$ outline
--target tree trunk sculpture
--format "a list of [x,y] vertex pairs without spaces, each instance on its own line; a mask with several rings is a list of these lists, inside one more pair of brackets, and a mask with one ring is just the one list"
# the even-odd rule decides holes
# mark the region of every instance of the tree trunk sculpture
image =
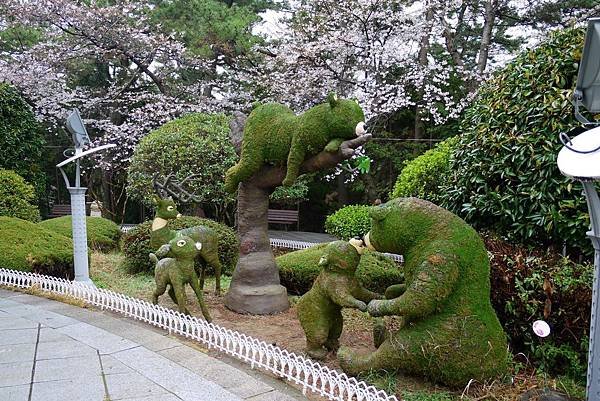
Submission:
[[[286,288],[280,285],[279,273],[269,242],[267,217],[270,193],[281,184],[286,175],[286,166],[266,166],[250,178],[241,183],[238,188],[238,233],[240,241],[240,256],[224,304],[230,309],[238,313],[261,314],[271,314],[284,311],[289,308]],[[363,145],[372,137],[368,134],[342,142],[337,152],[323,151],[303,162],[300,171],[302,173],[312,172],[333,167],[352,156],[357,148]],[[241,117],[236,115],[231,125],[234,144],[238,143],[243,126],[240,122]]]

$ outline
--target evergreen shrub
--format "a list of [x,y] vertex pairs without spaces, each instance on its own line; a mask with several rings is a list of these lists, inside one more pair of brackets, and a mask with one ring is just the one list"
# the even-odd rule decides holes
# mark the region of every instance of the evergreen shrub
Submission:
[[33,204],[36,197],[34,187],[26,182],[22,177],[13,171],[0,169],[0,216],[16,217],[22,219],[35,222],[39,220],[40,216],[38,208]]
[[326,218],[325,225],[325,231],[330,234],[342,240],[347,240],[356,236],[363,236],[371,229],[371,219],[369,216],[369,212],[370,206],[366,205],[351,205],[349,206],[345,206]]
[[[100,217],[86,217],[86,221],[88,246],[93,249],[103,251],[110,251],[118,248],[121,235],[120,227],[115,223],[110,220]],[[45,220],[37,224],[67,237],[72,238],[72,216],[63,216],[61,217]]]

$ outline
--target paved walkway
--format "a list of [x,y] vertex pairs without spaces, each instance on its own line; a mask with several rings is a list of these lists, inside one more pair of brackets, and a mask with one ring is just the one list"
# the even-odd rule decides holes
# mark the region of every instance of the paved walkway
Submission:
[[188,400],[193,401],[290,401],[303,399],[300,393],[269,376],[256,371],[244,371],[208,355],[152,327],[109,312],[86,309],[34,296],[0,289],[0,400],[21,401],[111,401],[115,400],[160,401]]
[[330,242],[338,239],[328,234],[323,233],[319,233],[296,231],[283,231],[269,230],[268,234],[269,238],[273,238],[289,240],[301,241],[308,242],[319,243]]

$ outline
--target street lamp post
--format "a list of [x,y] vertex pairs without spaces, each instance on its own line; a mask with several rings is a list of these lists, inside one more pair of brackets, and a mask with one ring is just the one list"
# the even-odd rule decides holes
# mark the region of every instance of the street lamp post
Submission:
[[[67,128],[72,135],[72,139],[75,146],[75,154],[57,165],[62,175],[71,198],[72,231],[74,262],[75,281],[81,282],[86,284],[93,285],[89,277],[87,238],[85,199],[86,187],[81,187],[81,179],[80,162],[81,158],[96,152],[117,146],[114,144],[109,144],[90,149],[83,151],[83,146],[90,143],[90,140],[78,110],[74,109],[67,119]],[[74,161],[76,165],[75,182],[74,186],[70,186],[70,181],[63,169],[64,166]]]
[[597,123],[592,123],[579,112],[582,105],[591,113],[600,113],[600,18],[589,19],[588,24],[584,49],[580,63],[576,88],[574,94],[575,116],[586,127],[597,126],[571,138],[561,133],[561,140],[564,146],[558,154],[557,163],[560,170],[565,176],[582,182],[590,216],[591,230],[587,232],[595,251],[594,262],[594,274],[592,294],[586,395],[588,401],[595,401],[600,400],[600,333],[597,329],[600,325],[600,316],[598,308],[600,289],[600,198],[597,192],[595,182],[600,181],[600,128]]

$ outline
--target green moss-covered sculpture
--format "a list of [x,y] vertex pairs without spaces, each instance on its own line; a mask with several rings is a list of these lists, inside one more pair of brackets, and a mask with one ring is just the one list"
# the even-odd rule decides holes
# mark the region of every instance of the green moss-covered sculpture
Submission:
[[[171,199],[160,199],[156,198],[156,213],[152,223],[152,228],[150,244],[154,251],[177,236],[189,236],[195,241],[201,243],[202,247],[198,255],[207,263],[214,267],[215,275],[215,291],[220,294],[220,278],[222,267],[218,253],[218,234],[212,229],[205,226],[197,226],[181,229],[176,231],[169,228],[167,224],[169,220],[175,219],[181,216],[177,209],[175,202]],[[204,285],[204,269],[202,269],[200,283],[202,289]],[[165,256],[171,257],[171,253],[156,252],[161,257]]]
[[321,359],[325,357],[328,350],[337,350],[339,346],[339,339],[343,326],[343,320],[341,312],[342,307],[355,308],[365,312],[367,307],[366,303],[381,296],[362,287],[354,275],[361,257],[353,245],[343,241],[337,241],[326,245],[318,264],[323,269],[308,292],[300,298],[297,308],[298,317],[307,338],[307,354],[316,359]]
[[245,127],[240,161],[226,172],[225,189],[232,193],[236,191],[239,183],[246,180],[259,171],[265,163],[280,164],[287,162],[287,172],[282,184],[290,187],[295,181],[300,171],[300,166],[306,158],[324,150],[336,152],[343,141],[364,133],[364,113],[356,101],[337,99],[333,94],[328,97],[329,102],[313,107],[297,117],[289,107],[275,103],[268,103],[255,108],[248,117]]
[[158,304],[158,297],[162,295],[166,290],[168,284],[170,287],[168,293],[170,297],[178,306],[178,310],[183,313],[189,314],[186,304],[185,285],[189,284],[194,291],[201,308],[202,313],[206,320],[210,322],[212,320],[209,312],[203,300],[203,296],[194,267],[194,260],[202,248],[202,244],[187,236],[178,236],[162,246],[159,250],[163,254],[167,253],[172,256],[158,260],[155,254],[151,253],[150,258],[156,263],[155,274],[156,288],[153,294],[152,301],[154,304]]
[[477,232],[455,215],[427,201],[414,198],[398,198],[372,209],[372,229],[365,239],[369,246],[380,251],[403,254],[405,258],[405,287],[398,287],[394,299],[376,300],[369,303],[368,310],[372,316],[398,315],[404,318],[405,326],[387,337],[375,352],[363,357],[347,349],[341,349],[338,355],[343,369],[352,374],[371,369],[399,369],[404,372],[426,376],[451,386],[464,386],[472,379],[483,381],[503,373],[506,368],[507,345],[506,337],[490,303],[490,268],[486,249]]

